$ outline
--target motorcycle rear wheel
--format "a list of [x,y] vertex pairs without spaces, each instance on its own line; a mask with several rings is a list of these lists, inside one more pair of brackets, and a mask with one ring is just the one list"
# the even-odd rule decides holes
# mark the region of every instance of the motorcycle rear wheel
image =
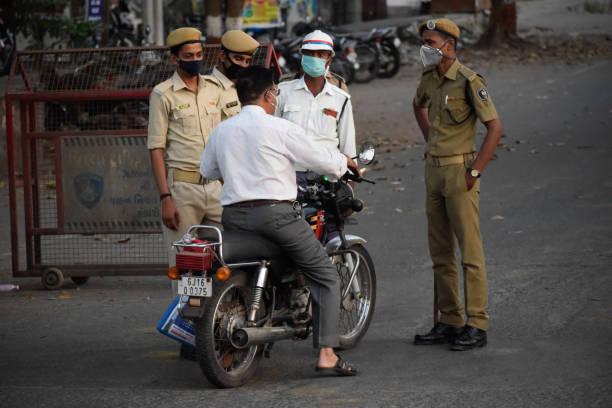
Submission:
[[[360,254],[360,259],[355,278],[359,285],[360,293],[354,293],[353,289],[349,290],[347,296],[341,300],[339,324],[339,337],[340,349],[349,349],[354,347],[366,333],[368,329],[374,313],[376,298],[376,279],[374,265],[372,260],[366,248],[361,245],[357,244],[349,248]],[[350,279],[350,270],[341,267],[339,271],[341,283],[341,294],[344,293],[346,287]]]
[[205,310],[203,317],[196,324],[196,355],[202,371],[210,383],[220,388],[229,388],[238,387],[244,384],[254,375],[260,360],[263,346],[255,346],[242,350],[235,349],[231,344],[229,339],[233,330],[245,326],[248,308],[251,300],[251,290],[246,272],[234,271],[229,279],[225,282],[213,281],[213,296],[206,301],[203,306]]
[[400,65],[401,61],[399,49],[395,46],[391,40],[383,40],[381,44],[381,49],[382,55],[380,59],[381,62],[379,67],[378,74],[378,78],[390,78],[396,75],[400,69]]
[[354,82],[359,83],[366,83],[377,77],[380,65],[379,57],[376,49],[368,44],[366,43],[360,43],[355,48],[355,52],[357,55],[357,61],[359,64],[359,68],[355,71],[354,78]]

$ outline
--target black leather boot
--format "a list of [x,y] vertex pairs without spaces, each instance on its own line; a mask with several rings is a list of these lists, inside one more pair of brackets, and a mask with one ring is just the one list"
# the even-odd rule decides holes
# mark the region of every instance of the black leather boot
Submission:
[[484,347],[487,343],[487,335],[486,331],[479,329],[475,327],[466,325],[463,331],[460,336],[453,341],[451,346],[451,350],[462,351],[478,347]]
[[461,333],[462,329],[461,327],[458,327],[439,322],[426,334],[421,335],[417,334],[414,338],[414,345],[424,345],[441,344],[450,343]]

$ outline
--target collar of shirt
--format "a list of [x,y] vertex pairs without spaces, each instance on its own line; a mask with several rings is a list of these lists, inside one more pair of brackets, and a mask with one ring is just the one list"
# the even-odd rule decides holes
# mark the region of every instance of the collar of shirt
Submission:
[[[455,60],[446,73],[445,72],[444,78],[446,78],[454,81],[457,77],[458,70],[460,66],[460,63],[458,59],[455,59]],[[432,70],[432,72],[435,77],[439,80],[441,79],[438,72],[437,68]]]
[[251,105],[246,105],[242,107],[241,113],[243,112],[247,112],[260,113],[267,114],[264,109],[260,106],[259,105],[249,104]]
[[[304,76],[303,75],[300,79],[300,80],[295,89],[297,90],[299,89],[303,89],[307,92],[312,94],[310,90],[308,88],[305,82]],[[333,96],[333,92],[329,83],[325,77],[325,84],[320,94],[326,93]]]
[[235,86],[233,82],[219,70],[215,66],[211,74],[214,76],[219,80],[225,91],[226,90]]
[[[180,76],[177,71],[175,71],[171,79],[172,83],[173,91],[177,91],[184,88],[189,89]],[[199,75],[198,82],[198,89],[200,89],[205,86],[205,82],[202,77],[202,75]]]

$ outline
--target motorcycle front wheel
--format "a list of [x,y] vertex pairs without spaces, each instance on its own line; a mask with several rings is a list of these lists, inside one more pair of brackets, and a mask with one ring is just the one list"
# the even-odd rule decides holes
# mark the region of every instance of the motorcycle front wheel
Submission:
[[245,272],[234,271],[229,279],[224,282],[213,281],[213,296],[204,303],[205,312],[202,318],[196,323],[196,354],[201,368],[208,381],[220,388],[227,388],[238,387],[246,383],[254,374],[261,358],[262,346],[253,346],[245,350],[234,349],[229,340],[234,330],[246,326],[248,308],[250,304],[251,294],[248,276]]
[[341,257],[336,264],[341,282],[341,299],[339,325],[339,340],[341,349],[350,349],[358,343],[368,330],[374,311],[376,299],[376,279],[374,265],[366,248],[358,244],[349,248],[359,254],[359,259],[355,276],[351,283],[351,271],[347,260],[348,254],[334,257],[334,261]]

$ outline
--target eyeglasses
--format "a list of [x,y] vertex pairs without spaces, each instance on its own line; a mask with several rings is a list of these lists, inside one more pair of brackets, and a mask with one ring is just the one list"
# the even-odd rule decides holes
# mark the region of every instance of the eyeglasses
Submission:
[[271,88],[267,90],[267,92],[271,92],[276,96],[278,96],[280,93],[280,88]]

